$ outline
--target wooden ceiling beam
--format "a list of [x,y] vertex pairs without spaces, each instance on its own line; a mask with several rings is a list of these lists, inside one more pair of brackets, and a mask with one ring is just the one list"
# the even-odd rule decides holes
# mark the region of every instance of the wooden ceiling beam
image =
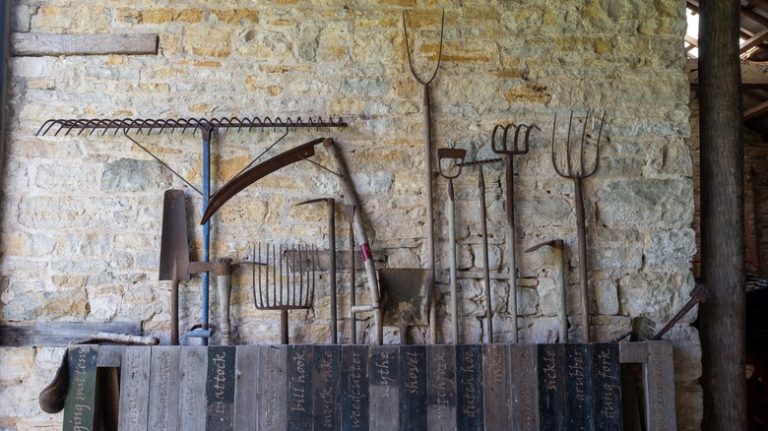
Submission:
[[745,110],[743,115],[744,121],[749,121],[759,119],[765,117],[768,113],[768,100],[753,107],[752,107]]
[[[768,88],[768,63],[762,62],[741,61],[742,88]],[[699,84],[698,69],[698,59],[689,59],[688,62],[687,68],[689,75],[689,80],[692,86],[696,86]]]
[[768,29],[766,29],[761,31],[753,36],[743,44],[740,48],[740,54],[745,54],[752,49],[757,47],[765,41],[768,37]]

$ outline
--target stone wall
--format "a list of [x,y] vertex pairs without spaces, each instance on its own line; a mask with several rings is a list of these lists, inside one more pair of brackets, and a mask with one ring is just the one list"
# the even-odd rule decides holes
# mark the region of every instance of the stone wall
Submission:
[[[400,13],[407,9],[418,70],[427,71],[436,59],[440,8],[446,8],[443,61],[432,90],[435,146],[468,148],[470,159],[491,157],[490,132],[495,123],[521,122],[538,124],[542,131],[533,134],[529,153],[516,159],[519,250],[545,240],[564,238],[571,251],[569,289],[572,336],[578,332],[576,233],[573,183],[557,176],[549,160],[553,114],[564,121],[569,109],[608,111],[599,172],[584,183],[590,241],[592,338],[607,341],[629,329],[631,318],[645,314],[661,324],[686,300],[693,285],[689,262],[694,253],[692,162],[685,139],[689,132],[688,84],[682,47],[684,3],[677,0],[458,1],[452,0],[300,1],[286,0],[218,3],[207,1],[21,1],[15,6],[15,31],[62,33],[154,32],[160,35],[159,56],[23,57],[12,59],[12,115],[3,188],[0,306],[3,320],[143,321],[146,330],[168,340],[169,285],[157,280],[163,190],[183,187],[197,216],[201,210],[198,196],[121,136],[34,137],[35,130],[48,118],[104,117],[273,116],[341,115],[351,127],[332,131],[294,131],[273,151],[281,151],[317,136],[332,135],[346,154],[364,205],[374,249],[387,267],[417,267],[423,263],[424,208],[422,195],[421,89],[408,70]],[[228,203],[214,219],[213,256],[244,259],[252,241],[306,242],[320,246],[327,240],[323,208],[292,206],[305,198],[341,193],[334,175],[306,162],[269,176]],[[42,415],[34,398],[55,367],[56,349],[0,349],[0,429],[56,429],[61,416]],[[554,342],[557,338],[555,264],[545,251],[520,255],[519,305],[521,342]],[[682,323],[668,336],[676,345],[678,419],[681,429],[698,429],[701,415],[699,340],[696,330]],[[481,270],[477,172],[469,168],[457,180],[459,269],[472,274]],[[227,132],[216,137],[214,145],[215,187],[219,187],[282,132]],[[232,316],[239,343],[277,342],[278,322],[275,312],[259,312],[253,308],[248,275],[235,276]],[[200,183],[200,135],[136,136],[194,183]],[[506,274],[503,172],[500,166],[486,168],[492,273]],[[292,338],[298,342],[325,342],[328,338],[328,293],[318,288],[315,310],[291,315]],[[463,342],[481,341],[483,305],[481,279],[467,278],[459,283]],[[447,295],[446,185],[440,178],[435,187],[441,328],[450,331],[445,312]],[[497,342],[510,340],[509,286],[500,280],[493,283]],[[195,322],[199,312],[199,280],[193,280],[182,287],[183,328]],[[341,279],[341,310],[347,310],[349,291],[346,272]],[[408,335],[414,342],[424,341],[426,327],[416,327]],[[199,231],[191,231],[196,257],[200,249]],[[397,328],[386,328],[387,341],[398,340]],[[317,161],[328,166],[329,156],[320,150]],[[359,302],[367,299],[360,275]],[[345,223],[340,222],[338,236],[346,238]],[[348,321],[341,326],[346,340]]]

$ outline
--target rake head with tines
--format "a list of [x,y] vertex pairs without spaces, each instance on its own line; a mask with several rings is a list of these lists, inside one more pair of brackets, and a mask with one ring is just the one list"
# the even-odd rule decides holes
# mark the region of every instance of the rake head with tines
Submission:
[[[526,154],[529,150],[529,138],[532,130],[541,130],[535,125],[528,125],[524,124],[516,125],[511,123],[504,126],[500,125],[495,125],[492,134],[492,149],[494,153],[509,156]],[[514,134],[509,132],[514,129]]]
[[313,304],[318,255],[317,248],[305,245],[289,246],[257,243],[253,247],[253,254],[252,287],[255,307],[260,310],[279,310],[281,314],[281,344],[288,344],[288,310],[304,310],[312,308]]
[[[578,156],[574,161],[573,150],[571,143],[574,130],[574,113],[571,111],[568,124],[567,136],[565,146],[565,163],[559,162],[556,156],[556,152],[555,136],[557,128],[557,113],[554,117],[552,135],[552,161],[554,168],[559,175],[566,178],[575,179],[582,179],[592,176],[596,171],[599,165],[600,147],[603,126],[605,119],[605,113],[604,111],[597,125],[597,138],[595,142],[595,151],[594,158],[592,163],[587,163],[585,154],[587,145],[591,137],[591,133],[587,134],[591,119],[593,129],[596,118],[592,111],[588,111],[583,121],[583,125],[578,146]],[[591,168],[587,167],[591,164]]]

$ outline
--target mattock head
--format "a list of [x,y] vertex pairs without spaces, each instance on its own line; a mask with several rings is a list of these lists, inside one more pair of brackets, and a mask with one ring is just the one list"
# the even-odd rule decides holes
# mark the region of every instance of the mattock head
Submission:
[[[505,125],[495,125],[492,134],[492,149],[494,153],[512,156],[526,154],[529,150],[529,141],[531,130],[540,130],[538,126],[534,125],[529,125],[523,124],[517,125],[513,123]],[[514,127],[514,137],[510,132]],[[500,139],[496,136],[501,133]]]
[[440,148],[437,150],[439,171],[441,176],[447,179],[456,179],[461,173],[462,168],[461,164],[463,161],[467,151],[463,149],[447,148]]
[[[585,154],[589,141],[593,139],[592,135],[595,125],[596,117],[592,111],[588,110],[582,122],[583,124],[578,145],[578,156],[574,158],[571,142],[571,138],[572,134],[576,136],[578,132],[578,124],[574,130],[574,114],[572,110],[570,113],[565,148],[565,162],[563,167],[558,161],[555,141],[556,137],[557,123],[557,112],[554,117],[552,132],[552,163],[555,170],[559,175],[566,178],[577,179],[586,178],[594,175],[599,166],[600,150],[600,143],[602,136],[602,131],[605,120],[606,112],[604,110],[597,124],[597,137],[594,141],[595,149],[594,156],[591,163],[587,163]],[[593,122],[590,127],[590,120]]]

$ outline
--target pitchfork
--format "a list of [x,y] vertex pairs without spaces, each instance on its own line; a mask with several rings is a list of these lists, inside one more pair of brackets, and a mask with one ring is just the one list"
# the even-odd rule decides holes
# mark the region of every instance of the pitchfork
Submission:
[[[513,156],[527,154],[529,148],[529,137],[532,130],[541,130],[536,126],[509,124],[505,126],[496,125],[492,132],[492,149],[494,153],[503,155],[507,164],[505,172],[506,192],[507,236],[509,242],[508,255],[509,272],[511,293],[509,299],[513,315],[512,324],[512,343],[518,343],[517,306],[517,287],[515,218],[514,195],[514,169]],[[510,143],[510,132],[514,127],[514,137]],[[497,134],[501,131],[501,140],[497,142]],[[521,141],[521,131],[525,131]]]
[[[585,150],[591,137],[587,132],[591,118],[594,124],[596,118],[592,112],[588,110],[583,122],[583,127],[579,141],[578,158],[574,160],[572,152],[571,137],[574,127],[573,123],[574,115],[571,110],[565,147],[566,157],[565,166],[560,166],[556,157],[555,138],[557,127],[557,114],[554,118],[552,136],[552,160],[553,166],[558,175],[565,178],[572,179],[574,183],[577,224],[579,271],[580,301],[583,312],[581,323],[583,333],[582,338],[584,342],[589,342],[589,323],[587,278],[586,229],[585,214],[582,190],[582,180],[593,175],[599,167],[600,145],[603,125],[605,120],[605,110],[599,121],[597,138],[595,144],[595,151],[592,163],[587,163],[585,159]],[[592,123],[592,129],[596,126]]]

